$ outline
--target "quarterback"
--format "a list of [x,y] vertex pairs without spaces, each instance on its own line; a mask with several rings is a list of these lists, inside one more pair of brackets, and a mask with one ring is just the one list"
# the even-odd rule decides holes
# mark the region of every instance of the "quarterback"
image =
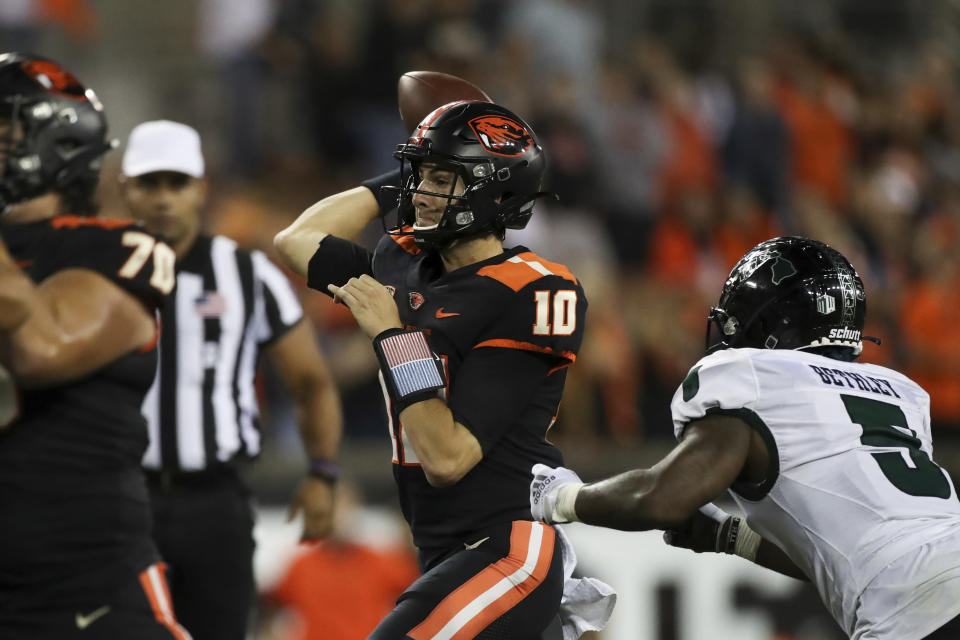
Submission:
[[[570,469],[536,466],[530,494],[532,514],[552,524],[573,521],[625,530],[665,529],[668,544],[699,551],[737,554],[779,572],[812,582],[843,631],[855,640],[943,640],[960,638],[960,503],[949,475],[933,461],[928,394],[908,377],[887,368],[855,362],[862,348],[866,303],[862,281],[848,260],[827,245],[806,238],[784,237],[763,242],[745,255],[733,269],[707,322],[707,355],[695,364],[673,398],[671,409],[678,446],[653,468],[633,470],[596,483],[583,484]],[[709,503],[727,489],[747,517],[735,518]]]
[[[564,541],[553,527],[531,519],[527,491],[533,463],[561,464],[561,454],[545,437],[556,415],[568,368],[574,361],[582,339],[587,302],[578,280],[565,266],[553,263],[521,247],[503,248],[505,229],[525,227],[538,197],[546,159],[529,126],[504,107],[486,102],[460,101],[441,106],[428,116],[395,155],[402,163],[398,186],[373,184],[327,198],[308,210],[274,241],[289,267],[307,277],[308,285],[345,303],[370,339],[381,364],[381,379],[388,408],[393,465],[402,510],[412,530],[423,574],[399,599],[396,607],[369,637],[377,640],[445,638],[536,638],[557,616],[568,575]],[[396,205],[399,220],[371,253],[351,241],[368,222]],[[597,591],[599,600],[613,594]]]

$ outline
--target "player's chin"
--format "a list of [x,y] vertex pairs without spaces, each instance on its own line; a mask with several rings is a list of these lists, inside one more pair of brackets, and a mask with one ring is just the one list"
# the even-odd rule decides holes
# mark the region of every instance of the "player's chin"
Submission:
[[147,230],[161,238],[168,243],[175,243],[184,236],[186,231],[184,227],[179,221],[168,218],[148,220],[145,223]]

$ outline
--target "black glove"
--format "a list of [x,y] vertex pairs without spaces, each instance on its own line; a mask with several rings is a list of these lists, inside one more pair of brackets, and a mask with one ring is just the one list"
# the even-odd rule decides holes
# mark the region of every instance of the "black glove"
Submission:
[[733,516],[710,504],[699,510],[690,518],[677,528],[665,530],[663,536],[665,541],[668,545],[690,549],[696,552],[727,552],[723,537],[723,529],[729,530]]
[[698,553],[705,552],[723,553],[740,555],[754,561],[760,541],[759,535],[749,528],[743,519],[729,514],[710,503],[700,508],[693,516],[677,528],[664,531],[664,540],[668,545],[690,549]]

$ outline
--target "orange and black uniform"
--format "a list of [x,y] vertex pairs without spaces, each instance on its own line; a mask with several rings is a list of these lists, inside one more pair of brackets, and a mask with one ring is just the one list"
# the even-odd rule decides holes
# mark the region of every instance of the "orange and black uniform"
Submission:
[[[19,413],[0,435],[0,638],[187,638],[174,619],[158,555],[152,542],[149,498],[139,462],[147,443],[146,424],[139,407],[156,371],[156,345],[147,345],[78,380],[39,389],[19,390]],[[128,222],[64,216],[31,223],[0,225],[0,234],[16,261],[37,284],[58,271],[77,268],[97,272],[139,299],[152,314],[167,294],[154,286],[162,281],[151,255],[132,257],[137,248],[161,246],[150,235]]]
[[[444,274],[438,254],[418,249],[410,235],[383,237],[373,254],[338,238],[325,237],[309,266],[308,285],[325,292],[327,283],[341,285],[350,277],[368,273],[393,292],[403,325],[427,332],[431,347],[445,365],[447,381],[444,396],[455,420],[471,431],[481,445],[484,458],[457,483],[447,487],[430,486],[393,407],[389,410],[389,429],[393,447],[393,467],[403,513],[413,532],[423,576],[410,587],[371,638],[429,638],[448,625],[456,625],[467,638],[536,637],[556,614],[563,587],[560,547],[550,526],[531,521],[528,492],[533,464],[562,465],[562,454],[546,440],[546,433],[555,418],[563,389],[567,367],[574,362],[582,338],[587,302],[579,282],[565,266],[549,262],[522,247],[508,249],[494,257]],[[505,591],[499,581],[511,575],[515,583]],[[461,613],[471,603],[470,615]]]

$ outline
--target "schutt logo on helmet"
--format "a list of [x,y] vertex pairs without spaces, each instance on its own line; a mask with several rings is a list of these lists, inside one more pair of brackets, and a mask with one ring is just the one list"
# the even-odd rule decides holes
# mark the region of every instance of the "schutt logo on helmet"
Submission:
[[519,121],[500,115],[486,115],[469,120],[469,124],[476,134],[482,146],[489,152],[496,155],[510,157],[521,156],[533,143],[533,137]]

